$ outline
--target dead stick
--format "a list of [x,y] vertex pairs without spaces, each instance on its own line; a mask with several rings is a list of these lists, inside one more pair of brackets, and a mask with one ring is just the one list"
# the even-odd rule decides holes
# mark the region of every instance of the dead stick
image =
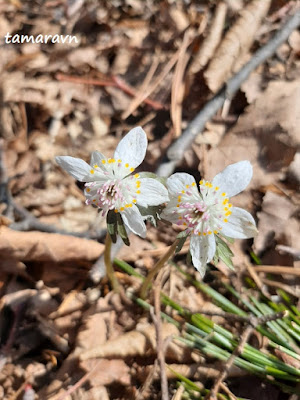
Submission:
[[241,85],[256,68],[274,54],[277,48],[288,38],[292,31],[300,25],[300,10],[298,9],[292,17],[288,20],[268,43],[260,49],[252,56],[251,60],[240,69],[237,74],[233,76],[203,108],[191,122],[181,136],[172,144],[167,152],[166,160],[160,165],[156,172],[161,176],[168,176],[172,174],[177,164],[182,160],[184,153],[191,145],[198,134],[204,129],[205,125],[216,113],[222,106],[226,99],[231,99],[240,87]]
[[160,270],[156,279],[154,283],[154,314],[152,311],[151,315],[155,326],[156,333],[157,349],[157,357],[160,368],[161,384],[161,400],[169,400],[168,387],[168,383],[166,371],[165,360],[165,355],[162,330],[160,294],[161,294],[162,277],[163,271],[164,270]]

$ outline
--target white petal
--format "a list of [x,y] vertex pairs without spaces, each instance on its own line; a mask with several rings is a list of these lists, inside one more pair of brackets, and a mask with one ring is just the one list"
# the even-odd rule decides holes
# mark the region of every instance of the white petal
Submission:
[[237,207],[232,207],[232,214],[228,218],[228,222],[226,223],[222,222],[221,225],[222,228],[221,233],[231,238],[244,239],[255,237],[258,231],[257,230],[254,218],[252,216],[249,212]]
[[135,168],[141,164],[144,159],[146,153],[147,145],[147,137],[145,131],[140,127],[136,127],[129,131],[129,132],[119,143],[114,154],[114,159],[122,159],[122,164],[127,163],[132,167]]
[[59,165],[62,168],[66,171],[77,180],[82,182],[86,182],[94,180],[90,173],[91,167],[91,166],[84,161],[80,159],[68,156],[56,156],[56,161]]
[[189,174],[185,173],[176,173],[172,175],[167,179],[167,186],[171,196],[177,196],[181,191],[186,189],[186,185],[189,184],[189,185],[196,182],[193,176]]
[[140,178],[141,185],[140,190],[141,193],[137,195],[137,203],[143,207],[159,205],[169,201],[168,191],[164,185],[157,180],[152,178]]
[[216,249],[216,244],[214,235],[199,236],[191,235],[190,250],[193,264],[200,274],[202,278],[205,274],[207,263],[211,261],[215,253]]
[[103,164],[102,163],[103,158],[105,161],[106,159],[106,157],[101,153],[97,151],[94,151],[91,156],[91,160],[90,162],[91,166],[94,166],[96,164],[101,168]]
[[146,227],[142,217],[138,209],[134,204],[132,207],[125,208],[121,213],[122,218],[125,224],[131,232],[132,232],[142,237],[146,237]]
[[245,189],[248,185],[251,180],[253,174],[253,170],[251,165],[249,161],[241,161],[234,164],[228,166],[220,173],[216,175],[212,182],[213,186],[219,186],[221,191],[226,193],[229,198],[236,195]]

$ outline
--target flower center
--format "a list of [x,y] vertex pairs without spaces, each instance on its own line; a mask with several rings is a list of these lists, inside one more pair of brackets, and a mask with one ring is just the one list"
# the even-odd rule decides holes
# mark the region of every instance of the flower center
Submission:
[[99,194],[98,206],[101,208],[105,209],[110,210],[114,209],[117,202],[120,201],[121,203],[124,202],[125,198],[122,192],[122,182],[118,180],[111,180],[113,181],[108,181],[103,184],[97,191],[98,196]]
[[195,184],[186,185],[186,190],[182,190],[177,199],[177,203],[178,223],[180,225],[186,226],[189,231],[197,235],[203,235],[217,233],[222,229],[221,222],[228,222],[228,218],[231,214],[231,205],[228,198],[225,193],[219,193],[219,187],[213,187],[212,183],[202,180],[200,182],[200,195]]
[[103,217],[109,210],[113,210],[117,213],[125,210],[125,208],[131,208],[137,201],[138,196],[141,192],[140,188],[142,183],[139,179],[140,175],[138,174],[128,176],[123,179],[114,177],[114,175],[107,173],[108,179],[104,182],[98,182],[95,178],[95,181],[86,183],[86,195],[87,197],[86,204],[93,204],[101,209]]

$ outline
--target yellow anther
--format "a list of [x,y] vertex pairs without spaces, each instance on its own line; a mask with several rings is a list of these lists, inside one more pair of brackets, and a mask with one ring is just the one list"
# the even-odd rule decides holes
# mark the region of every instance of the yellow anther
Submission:
[[206,234],[207,233],[203,232],[203,236],[206,236]]
[[109,164],[114,163],[115,163],[115,159],[110,159],[112,158],[108,159],[108,163],[111,163]]
[[117,160],[118,163],[122,163],[122,160],[120,159]]
[[198,236],[201,236],[201,232],[198,232]]
[[124,207],[122,207],[121,206],[120,211],[124,211]]
[[187,183],[186,188],[189,188],[190,185],[189,186]]
[[200,180],[199,184],[200,182],[200,185],[203,185],[204,181],[202,180]]
[[209,184],[209,188],[212,188],[213,186],[210,182]]
[[225,214],[225,216],[229,216],[233,213],[230,211],[229,211]]
[[208,231],[208,234],[211,235],[212,233],[212,231]]
[[136,193],[139,194],[141,193],[140,190],[137,190]]
[[179,216],[178,219],[181,220],[182,220],[182,216]]
[[185,222],[182,224],[185,226],[187,226],[187,223]]
[[230,203],[228,203],[228,207],[231,208],[232,206],[232,204]]
[[102,164],[104,164],[106,163],[106,160],[102,159],[101,163],[102,161]]
[[217,234],[219,232],[216,230],[214,230],[214,234]]
[[178,198],[178,202],[180,202],[182,197],[179,195]]
[[216,192],[217,191],[220,189],[217,185],[215,188]]
[[135,203],[138,201],[135,199],[133,199],[132,202]]
[[96,202],[96,199],[93,199],[93,202]]
[[89,191],[92,189],[88,188],[86,190],[87,192],[91,192]]
[[228,221],[229,220],[225,218],[223,221],[223,222],[227,223]]
[[136,187],[139,188],[141,184],[141,182],[140,181],[136,181]]
[[226,195],[225,191],[224,193],[223,191],[222,196],[225,197]]
[[126,203],[125,208],[129,208],[130,206],[131,205],[127,204]]
[[138,179],[140,175],[137,173],[133,176],[137,179],[137,177]]
[[180,192],[184,194],[186,192],[183,190]]
[[99,167],[97,164],[93,164],[95,165],[93,166],[95,169]]
[[176,207],[179,208],[180,206],[181,205],[177,204]]
[[127,164],[126,162],[125,167],[128,168],[129,166],[128,162]]
[[93,169],[89,171],[91,172],[89,173],[94,174],[95,171]]
[[131,167],[130,170],[130,172],[132,172],[136,169],[132,167]]
[[221,204],[226,205],[228,203],[228,199],[224,199],[223,203]]
[[207,187],[209,187],[210,183],[208,182],[206,182],[205,185]]
[[196,187],[196,183],[194,182],[190,185],[194,187],[195,185]]
[[118,213],[118,209],[114,209],[114,212],[117,213]]
[[132,203],[131,203],[127,206],[132,207]]

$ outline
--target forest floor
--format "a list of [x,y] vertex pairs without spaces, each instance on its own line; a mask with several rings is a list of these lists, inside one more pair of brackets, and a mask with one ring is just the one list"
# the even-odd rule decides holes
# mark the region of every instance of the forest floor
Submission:
[[[210,399],[216,392],[219,399],[295,400],[300,391],[300,287],[299,204],[300,160],[300,32],[293,28],[283,42],[241,82],[234,96],[228,96],[218,110],[199,127],[192,141],[172,165],[168,149],[190,128],[190,123],[228,81],[299,11],[299,1],[268,0],[200,1],[111,0],[98,2],[91,0],[11,0],[0,2],[0,297],[0,398],[9,400],[118,399]],[[146,158],[140,169],[165,175],[181,171],[209,180],[228,165],[241,160],[250,160],[255,173],[247,189],[233,200],[234,205],[248,210],[257,221],[258,235],[252,240],[236,241],[232,246],[234,271],[221,262],[209,265],[203,281],[188,259],[189,243],[167,264],[149,292],[145,303],[137,299],[142,280],[174,241],[180,230],[160,222],[157,229],[149,224],[146,239],[131,235],[129,247],[119,246],[114,250],[116,275],[123,289],[123,295],[114,293],[105,275],[103,257],[106,222],[94,207],[86,206],[82,185],[55,164],[55,156],[67,155],[88,160],[95,149],[110,157],[123,136],[135,126],[142,126],[149,138]],[[33,35],[35,41],[21,43],[22,35]],[[63,42],[60,35],[76,36],[71,43]],[[52,35],[52,42],[45,43],[45,35]],[[167,393],[162,392],[167,379]]]

